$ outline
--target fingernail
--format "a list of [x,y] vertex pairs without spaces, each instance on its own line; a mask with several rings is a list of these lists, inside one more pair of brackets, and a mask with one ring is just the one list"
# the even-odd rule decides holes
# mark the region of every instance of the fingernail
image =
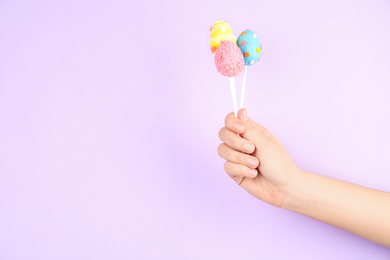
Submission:
[[251,169],[250,173],[251,175],[251,176],[255,177],[257,174],[257,170],[255,169]]
[[257,166],[257,160],[250,158],[251,159],[247,159],[249,160],[247,161],[250,166],[255,167]]
[[244,151],[249,152],[249,153],[253,152],[254,148],[255,148],[253,144],[247,144],[249,143],[245,144],[244,145]]
[[243,111],[243,121],[247,121],[248,119],[247,111],[245,108]]
[[244,132],[245,131],[245,127],[243,125],[237,124],[235,127],[236,131],[239,132]]

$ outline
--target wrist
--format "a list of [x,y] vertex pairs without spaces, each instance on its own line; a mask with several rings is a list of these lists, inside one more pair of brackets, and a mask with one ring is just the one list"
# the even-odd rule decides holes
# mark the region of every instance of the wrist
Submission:
[[312,174],[301,169],[298,166],[292,175],[293,176],[289,182],[285,185],[283,187],[282,191],[284,199],[281,205],[281,208],[297,212],[300,210],[298,209],[305,207],[304,204],[308,203],[308,196],[305,195],[306,191],[305,187],[309,187],[308,184],[308,180]]

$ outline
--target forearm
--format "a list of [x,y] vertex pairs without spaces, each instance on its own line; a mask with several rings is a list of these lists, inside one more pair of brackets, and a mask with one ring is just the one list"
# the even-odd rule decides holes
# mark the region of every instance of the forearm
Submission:
[[360,186],[311,173],[303,172],[301,177],[285,189],[286,198],[282,206],[284,208],[313,218],[340,228],[385,246],[390,247],[390,193],[383,192],[370,189]]

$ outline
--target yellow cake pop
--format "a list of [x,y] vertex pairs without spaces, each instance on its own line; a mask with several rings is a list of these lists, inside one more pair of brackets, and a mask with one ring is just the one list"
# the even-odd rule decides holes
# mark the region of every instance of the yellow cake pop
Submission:
[[210,37],[210,44],[211,50],[214,54],[215,53],[221,41],[227,40],[229,41],[236,42],[236,39],[229,24],[221,20],[218,20],[210,29],[211,34]]

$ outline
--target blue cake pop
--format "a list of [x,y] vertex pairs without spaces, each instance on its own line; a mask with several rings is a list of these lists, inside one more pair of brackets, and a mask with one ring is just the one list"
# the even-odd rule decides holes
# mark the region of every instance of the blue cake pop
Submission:
[[245,30],[247,31],[242,32],[238,38],[237,40],[237,44],[241,50],[244,56],[245,63],[246,67],[254,64],[259,60],[261,55],[262,47],[258,38],[257,34],[250,30]]

